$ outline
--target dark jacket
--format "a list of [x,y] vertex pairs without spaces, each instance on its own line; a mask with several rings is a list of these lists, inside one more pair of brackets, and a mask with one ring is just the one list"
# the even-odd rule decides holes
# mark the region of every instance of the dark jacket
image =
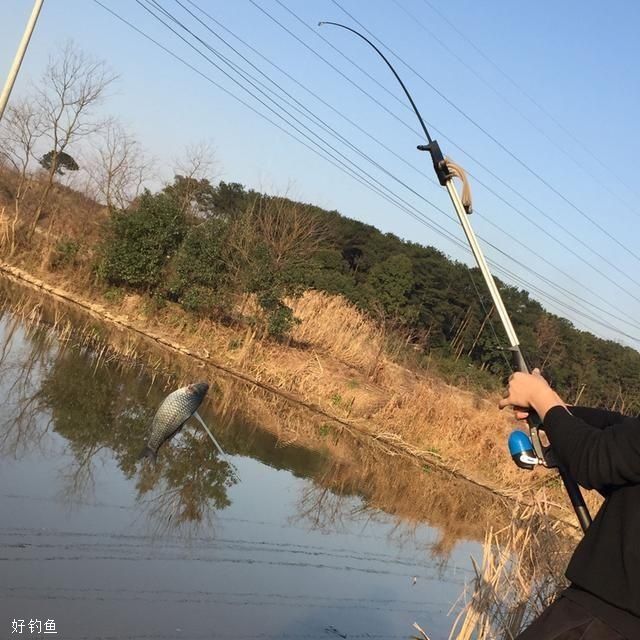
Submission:
[[575,407],[554,407],[545,415],[544,428],[558,458],[566,467],[573,478],[584,488],[597,490],[603,494],[605,500],[594,520],[573,554],[566,573],[574,588],[572,592],[575,598],[591,608],[599,606],[597,600],[603,601],[603,616],[611,619],[620,609],[617,627],[623,624],[634,627],[637,635],[632,636],[640,638],[640,420],[604,410]]

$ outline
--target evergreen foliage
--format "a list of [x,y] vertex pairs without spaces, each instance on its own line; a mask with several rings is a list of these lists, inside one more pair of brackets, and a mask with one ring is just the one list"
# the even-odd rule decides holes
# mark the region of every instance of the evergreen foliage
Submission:
[[217,218],[212,218],[190,228],[178,250],[174,262],[174,274],[169,283],[171,297],[181,302],[190,311],[210,311],[224,303],[225,293],[229,288],[229,272],[225,257],[225,247],[227,239],[228,225]]
[[[157,289],[192,311],[228,315],[232,299],[253,294],[262,314],[263,332],[279,338],[285,337],[296,321],[285,300],[312,288],[342,295],[402,338],[419,364],[427,364],[455,382],[461,378],[487,386],[501,384],[510,371],[510,355],[505,348],[507,341],[479,272],[451,259],[435,248],[404,241],[392,234],[383,234],[372,226],[308,205],[260,195],[234,183],[221,182],[215,187],[202,180],[194,197],[200,216],[181,214],[179,203],[184,194],[184,179],[177,175],[175,183],[156,195],[145,193],[134,210],[113,213],[110,237],[105,241],[101,269],[108,283],[146,290]],[[529,362],[544,366],[544,373],[568,400],[640,412],[640,352],[575,328],[569,321],[548,312],[525,291],[497,281]],[[323,231],[310,242],[303,229],[321,224]]]
[[148,291],[155,289],[162,283],[165,268],[169,260],[179,247],[187,230],[186,220],[172,197],[164,193],[152,194],[147,191],[139,198],[136,209],[112,212],[109,234],[103,245],[100,273],[108,283],[115,285],[123,285]]
[[50,170],[55,162],[55,167],[54,172],[58,175],[65,175],[66,172],[79,170],[79,166],[74,158],[65,152],[56,152],[52,150],[42,156],[39,161],[40,165],[46,170]]

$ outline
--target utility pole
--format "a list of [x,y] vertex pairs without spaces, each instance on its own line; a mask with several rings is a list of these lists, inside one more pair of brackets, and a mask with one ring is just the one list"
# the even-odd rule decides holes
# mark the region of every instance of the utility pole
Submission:
[[19,70],[41,9],[43,4],[44,0],[35,0],[35,2],[24,33],[20,43],[6,81],[0,96],[0,120],[2,119],[8,100],[16,79]]

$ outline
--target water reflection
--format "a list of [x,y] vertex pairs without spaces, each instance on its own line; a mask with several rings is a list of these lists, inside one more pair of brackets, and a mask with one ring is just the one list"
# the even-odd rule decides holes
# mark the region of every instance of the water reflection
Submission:
[[[363,439],[274,395],[232,379],[194,369],[192,362],[142,341],[133,347],[161,366],[155,379],[146,373],[156,367],[123,366],[95,341],[78,345],[82,318],[54,340],[47,331],[5,312],[0,301],[0,392],[6,399],[0,406],[0,511],[4,514],[0,532],[0,612],[5,618],[44,615],[28,607],[50,607],[50,616],[66,618],[66,637],[164,637],[209,638],[214,620],[217,637],[408,637],[414,620],[422,620],[436,635],[449,626],[446,615],[472,572],[468,558],[473,546],[459,541],[482,539],[488,519],[498,527],[504,517],[500,502],[478,489],[398,456],[393,458]],[[213,385],[201,415],[240,471],[241,482],[235,482],[229,467],[194,421],[160,451],[156,468],[137,459],[155,409],[170,390],[206,376]],[[62,309],[33,300],[23,308],[38,311],[51,323],[61,322]],[[109,340],[131,341],[131,336],[108,335]]]
[[26,332],[16,329],[16,322],[6,323],[2,337],[0,381],[6,400],[0,445],[1,454],[18,459],[40,445],[50,430],[63,437],[71,460],[60,470],[63,480],[63,495],[70,504],[87,502],[93,495],[95,468],[102,451],[108,451],[126,479],[134,479],[140,508],[149,518],[158,533],[177,529],[196,531],[199,525],[210,526],[215,512],[229,506],[228,488],[235,484],[230,467],[195,426],[186,426],[178,437],[163,447],[156,466],[145,464],[137,459],[155,409],[163,398],[163,391],[149,385],[148,381],[98,362],[96,354],[87,348],[61,348],[42,330]]
[[[228,462],[220,456],[194,419],[175,438],[162,447],[155,468],[136,459],[156,408],[169,390],[158,384],[139,367],[122,367],[103,359],[103,350],[74,344],[72,339],[60,342],[38,324],[30,325],[5,310],[0,318],[0,388],[5,394],[4,423],[0,437],[0,454],[17,458],[42,445],[50,431],[64,439],[68,461],[60,471],[63,482],[62,495],[69,505],[85,503],[93,498],[96,467],[107,460],[114,461],[123,477],[134,482],[139,513],[153,533],[190,535],[213,530],[216,514],[232,505],[229,491],[237,481]],[[310,479],[299,496],[293,524],[320,531],[337,531],[358,522],[364,527],[377,519],[393,517],[397,526],[391,532],[398,544],[413,538],[415,529],[426,522],[438,528],[438,538],[430,543],[431,553],[446,557],[459,539],[482,539],[487,521],[499,525],[504,516],[503,503],[483,490],[386,452],[297,409],[284,400],[221,377],[209,393],[209,404],[200,410],[228,453],[248,456],[275,469],[285,469],[297,477]],[[60,311],[37,308],[57,318]],[[296,446],[280,446],[282,441],[295,440]]]
[[44,425],[39,419],[39,404],[41,396],[39,381],[41,371],[46,368],[51,356],[51,349],[46,346],[42,340],[37,340],[26,349],[21,349],[24,338],[19,318],[9,316],[5,317],[0,316],[0,334],[1,338],[0,357],[0,378],[4,399],[4,411],[7,418],[0,433],[0,454],[17,458],[32,448],[39,445],[49,428],[51,421],[47,420]]

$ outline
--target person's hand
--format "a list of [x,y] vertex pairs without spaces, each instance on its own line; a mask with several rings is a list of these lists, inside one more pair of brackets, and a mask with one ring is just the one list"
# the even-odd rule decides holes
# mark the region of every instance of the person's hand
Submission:
[[518,420],[527,420],[529,413],[529,409],[535,410],[542,420],[548,410],[556,405],[567,406],[541,375],[539,370],[535,369],[532,374],[528,374],[517,372],[510,377],[508,388],[499,404],[500,409],[510,406],[514,408]]

